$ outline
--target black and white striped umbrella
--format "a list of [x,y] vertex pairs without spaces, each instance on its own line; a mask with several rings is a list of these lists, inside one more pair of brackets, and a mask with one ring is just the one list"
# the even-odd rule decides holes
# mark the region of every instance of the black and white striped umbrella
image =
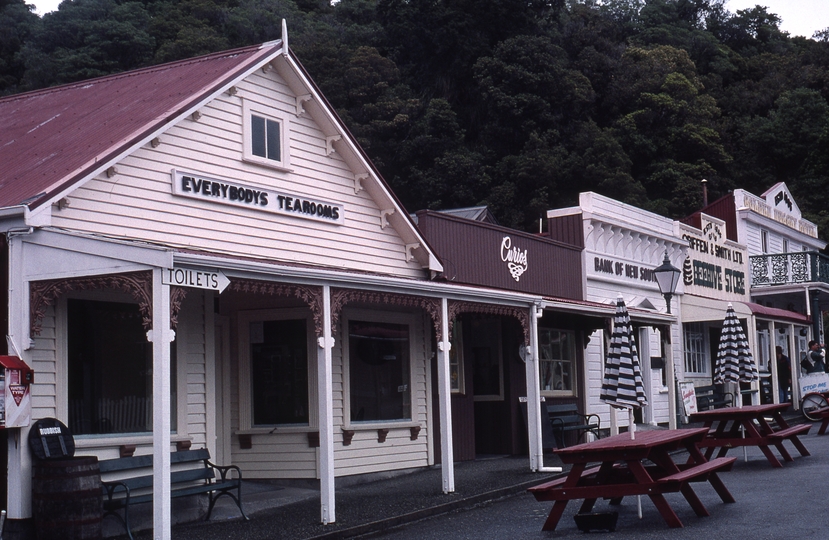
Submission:
[[729,303],[720,338],[717,354],[714,375],[714,383],[720,384],[728,382],[749,382],[759,379],[759,373],[748,344],[744,330],[738,319],[731,303]]
[[[643,385],[639,359],[636,345],[633,339],[633,330],[624,300],[620,295],[617,299],[617,304],[610,344],[600,396],[602,401],[614,407],[631,409],[646,406],[648,402]],[[633,426],[631,421],[631,434]]]

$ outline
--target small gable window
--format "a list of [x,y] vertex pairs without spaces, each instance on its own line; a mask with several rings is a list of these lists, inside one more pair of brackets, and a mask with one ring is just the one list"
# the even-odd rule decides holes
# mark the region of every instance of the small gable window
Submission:
[[287,137],[288,129],[287,120],[280,118],[264,107],[259,107],[255,104],[246,102],[244,106],[244,159],[262,165],[282,170],[289,170],[289,150],[287,146]]
[[251,116],[251,146],[253,155],[276,161],[281,161],[281,136],[280,132],[281,126],[279,122],[253,114]]

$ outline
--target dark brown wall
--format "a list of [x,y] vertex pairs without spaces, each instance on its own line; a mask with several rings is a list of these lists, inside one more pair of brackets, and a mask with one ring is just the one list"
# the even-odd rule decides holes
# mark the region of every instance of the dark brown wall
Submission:
[[710,204],[701,210],[679,221],[697,228],[701,228],[701,218],[700,214],[703,213],[716,218],[721,219],[725,222],[727,231],[727,239],[737,242],[739,242],[738,236],[737,225],[736,207],[733,194],[729,194]]
[[548,219],[547,223],[548,229],[548,234],[551,239],[582,248],[584,247],[584,237],[581,212],[576,214],[558,217]]
[[[570,299],[583,300],[581,261],[582,245],[562,242],[495,225],[465,219],[429,211],[417,212],[418,227],[444,265],[444,279],[454,282]],[[527,252],[527,270],[515,281],[501,255],[502,240],[506,236],[510,237],[513,246]]]
[[[0,235],[0,309],[2,309],[2,313],[0,313],[0,330],[5,335],[9,334],[8,320],[9,304],[8,286],[9,268],[8,246],[5,235]],[[7,344],[5,339],[0,342],[0,354],[4,355],[8,355]]]

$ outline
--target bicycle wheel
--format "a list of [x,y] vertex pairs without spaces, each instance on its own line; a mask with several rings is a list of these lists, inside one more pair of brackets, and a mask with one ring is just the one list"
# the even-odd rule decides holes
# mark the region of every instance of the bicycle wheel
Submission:
[[810,393],[803,397],[801,404],[801,410],[805,418],[811,421],[816,421],[821,418],[814,413],[818,410],[829,406],[829,403],[823,395],[819,393]]

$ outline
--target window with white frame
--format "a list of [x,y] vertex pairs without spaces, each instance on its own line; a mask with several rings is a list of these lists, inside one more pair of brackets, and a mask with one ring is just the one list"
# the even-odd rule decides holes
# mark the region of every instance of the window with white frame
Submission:
[[702,323],[695,322],[691,323],[684,323],[683,327],[685,355],[685,374],[704,375],[708,375],[709,371],[709,355],[706,348],[705,329]]
[[348,332],[347,351],[348,409],[351,423],[408,421],[412,419],[411,359],[410,322],[391,316],[380,319],[373,315],[354,314],[344,322]]
[[287,119],[276,116],[273,112],[245,101],[244,109],[244,159],[274,168],[285,169],[289,167],[289,149],[286,136],[288,132]]
[[[67,382],[70,430],[76,435],[116,435],[152,432],[152,345],[148,340],[139,306],[134,303],[69,298],[66,303],[67,353]],[[177,429],[177,376],[176,347],[174,342],[170,344],[171,431]]]
[[765,254],[769,253],[769,232],[766,230],[761,230],[761,253]]
[[460,320],[455,320],[450,339],[451,347],[449,355],[450,385],[450,393],[465,394],[464,368],[463,357],[463,344],[462,325]]
[[313,384],[309,356],[313,351],[313,324],[308,309],[290,308],[246,311],[239,312],[240,396],[241,429],[271,429],[275,426],[303,428],[313,425],[315,421],[310,404],[310,389]]
[[570,331],[539,327],[539,358],[540,382],[542,395],[575,395],[575,360],[576,356],[575,333]]
[[769,359],[770,337],[770,331],[768,327],[757,330],[757,335],[758,345],[756,353],[756,358],[758,369],[762,371],[769,371],[770,357]]

